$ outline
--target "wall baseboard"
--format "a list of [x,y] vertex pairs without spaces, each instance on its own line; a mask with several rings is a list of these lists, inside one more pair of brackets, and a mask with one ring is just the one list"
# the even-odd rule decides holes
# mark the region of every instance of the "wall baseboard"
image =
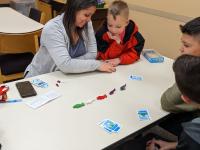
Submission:
[[182,15],[179,15],[172,13],[159,10],[154,9],[141,6],[132,4],[127,4],[129,5],[129,9],[131,10],[140,12],[153,15],[165,18],[172,20],[183,22],[187,22],[192,19],[194,18]]

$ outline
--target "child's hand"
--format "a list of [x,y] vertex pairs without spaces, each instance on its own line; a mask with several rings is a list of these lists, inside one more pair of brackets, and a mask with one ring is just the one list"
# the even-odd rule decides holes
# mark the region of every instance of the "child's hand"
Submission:
[[116,71],[116,69],[113,65],[109,63],[103,62],[99,68],[97,70],[104,72],[108,72],[111,73]]
[[118,58],[114,58],[116,59],[110,59],[105,61],[108,63],[109,63],[115,67],[119,65],[120,63],[120,59]]
[[146,150],[155,150],[156,149],[156,145],[158,145],[160,147],[159,150],[167,150],[176,149],[177,143],[178,142],[166,142],[166,141],[151,139],[153,140],[148,141],[146,145]]
[[119,45],[121,42],[121,40],[119,35],[113,35],[108,31],[107,33],[109,38],[115,40]]
[[156,141],[153,137],[153,139],[147,142],[146,145],[146,150],[156,150],[155,140]]

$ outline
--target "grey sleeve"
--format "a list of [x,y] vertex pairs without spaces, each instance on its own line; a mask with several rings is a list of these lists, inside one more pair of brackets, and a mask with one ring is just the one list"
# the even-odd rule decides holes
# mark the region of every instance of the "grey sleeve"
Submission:
[[176,84],[176,82],[172,87],[168,88],[162,95],[161,100],[161,105],[163,110],[174,113],[189,111],[193,111],[198,109],[197,106],[191,105],[186,104],[181,98],[181,93],[178,88]]
[[45,46],[56,65],[59,69],[61,71],[65,73],[79,73],[93,71],[95,70],[99,67],[101,62],[96,60],[95,61],[95,57],[90,56],[91,59],[87,59],[83,57],[82,59],[78,58],[72,59],[69,54],[68,52],[69,42],[68,38],[66,38],[65,33],[66,35],[64,28],[59,24],[54,22],[50,22],[52,23],[48,25],[43,29],[42,41],[44,46]]

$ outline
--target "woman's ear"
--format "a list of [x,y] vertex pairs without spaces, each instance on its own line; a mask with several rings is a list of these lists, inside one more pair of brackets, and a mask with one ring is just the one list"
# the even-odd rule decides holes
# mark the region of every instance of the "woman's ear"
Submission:
[[185,95],[181,95],[182,100],[186,103],[189,104],[193,103],[192,102],[192,100],[186,96]]

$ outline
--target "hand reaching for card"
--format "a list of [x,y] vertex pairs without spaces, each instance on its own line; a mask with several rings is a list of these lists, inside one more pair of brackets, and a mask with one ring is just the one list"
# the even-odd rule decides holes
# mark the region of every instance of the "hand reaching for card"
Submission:
[[116,69],[112,64],[105,62],[103,62],[99,68],[98,69],[98,70],[103,72],[107,72],[111,73],[116,71]]
[[106,62],[114,66],[115,67],[119,65],[120,63],[120,59],[118,58],[114,58],[116,59],[112,59],[106,60]]

